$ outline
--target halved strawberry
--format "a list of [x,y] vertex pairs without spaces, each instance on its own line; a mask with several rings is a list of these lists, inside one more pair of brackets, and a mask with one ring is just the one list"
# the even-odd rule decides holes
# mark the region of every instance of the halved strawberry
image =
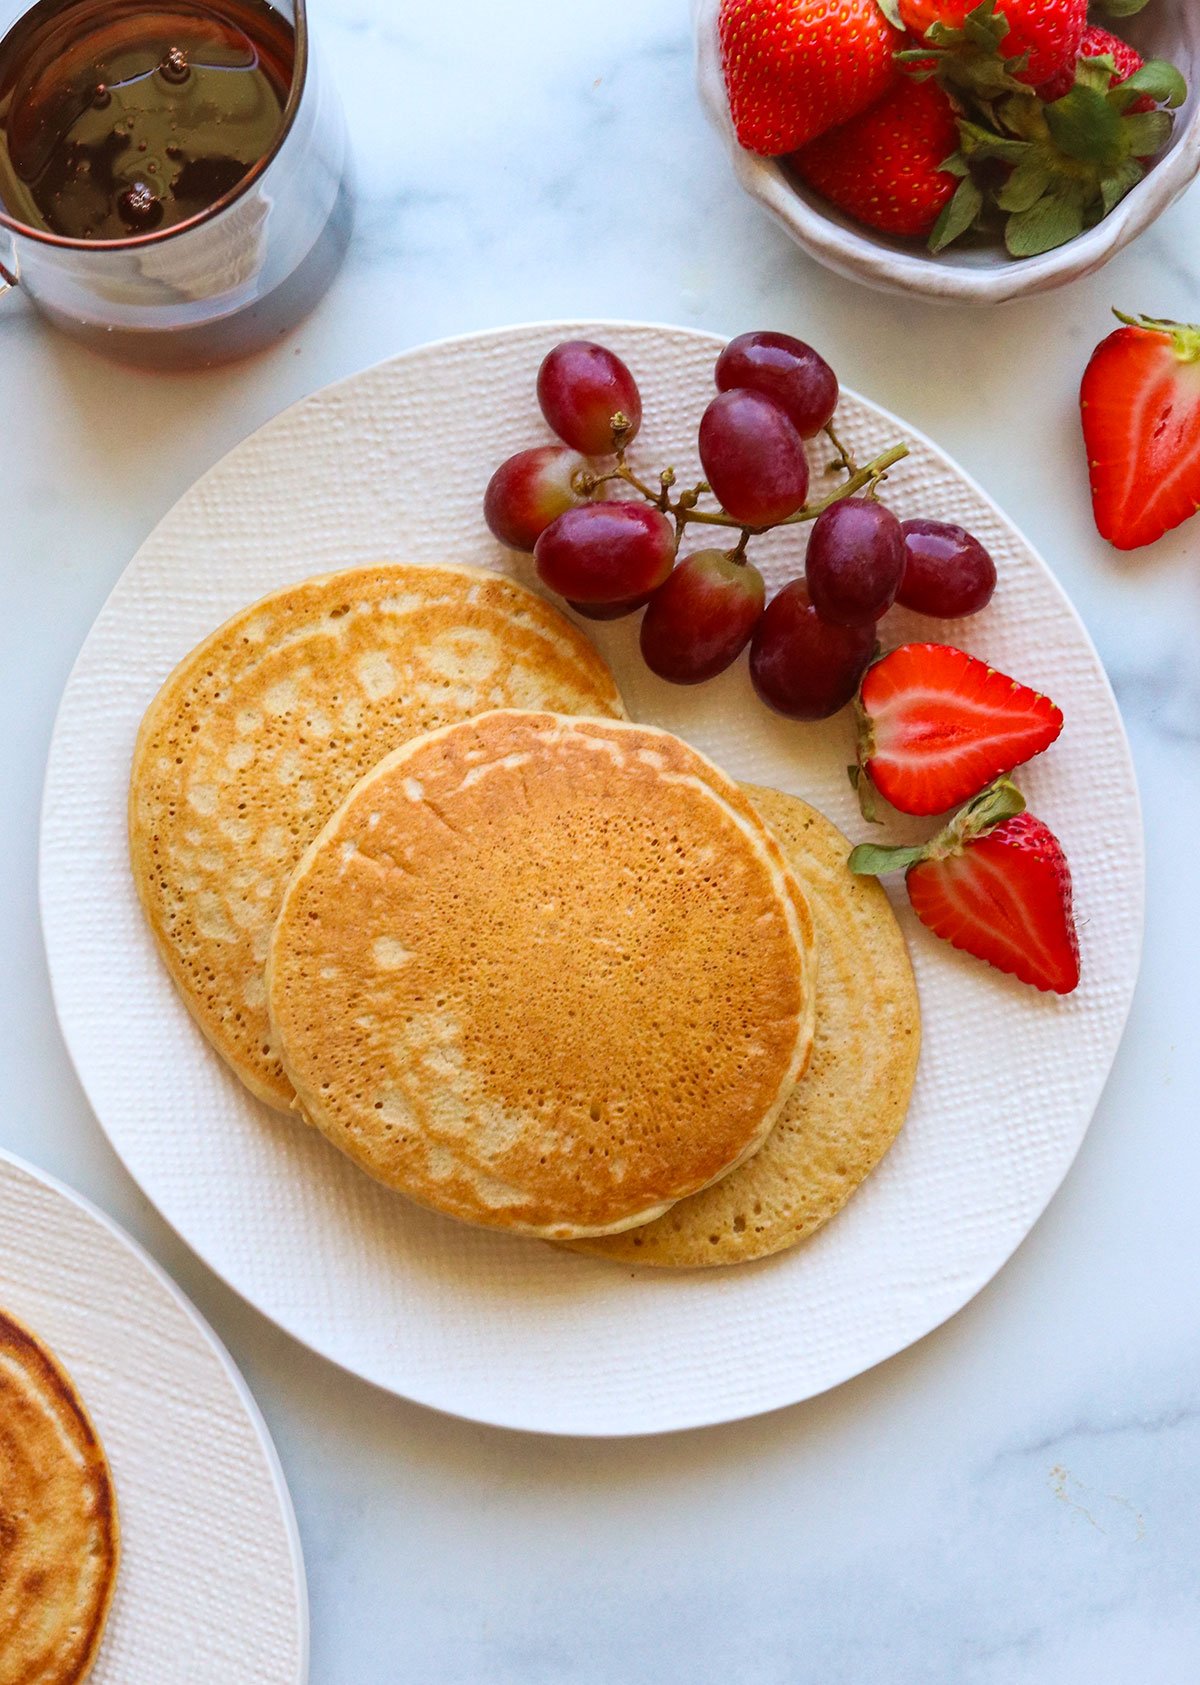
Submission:
[[1081,978],[1079,941],[1073,913],[1073,889],[1070,869],[1060,842],[1043,822],[1025,811],[1025,800],[1016,787],[1004,781],[985,792],[962,813],[940,837],[924,848],[881,848],[866,844],[851,854],[851,869],[861,875],[880,876],[894,870],[905,870],[908,895],[918,918],[940,938],[1041,990],[1066,995],[1077,989]]
[[884,93],[898,74],[892,55],[903,37],[886,19],[877,0],[722,0],[718,24],[731,116],[740,144],[752,152],[775,156],[795,151],[819,134],[863,111]]
[[969,799],[990,783],[1048,749],[1060,736],[1064,724],[1061,710],[1046,698],[955,647],[933,644],[910,644],[899,647],[873,665],[862,682],[859,699],[859,766],[874,786],[900,812],[925,816],[943,813]]
[[1200,327],[1118,314],[1125,325],[1103,341],[1091,358],[1082,385],[1081,406],[1095,516],[1099,533],[1122,551],[1151,544],[1200,510]]

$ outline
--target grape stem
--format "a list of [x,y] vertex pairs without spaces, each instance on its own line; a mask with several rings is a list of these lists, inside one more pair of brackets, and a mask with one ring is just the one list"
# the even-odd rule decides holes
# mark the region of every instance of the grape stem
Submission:
[[[835,504],[867,488],[877,486],[885,477],[889,470],[909,455],[909,447],[902,443],[894,446],[866,466],[855,471],[848,480],[827,497],[817,502],[809,504],[778,525],[787,526],[813,521]],[[744,528],[741,522],[723,512],[681,509],[673,506],[663,512],[673,514],[677,520],[744,530],[754,538],[776,529],[772,526]],[[622,473],[616,477],[628,478]]]
[[[676,483],[675,469],[669,468],[659,476],[659,490],[644,482],[626,462],[624,446],[618,445],[616,468],[599,476],[586,471],[576,476],[575,489],[584,497],[617,480],[625,483],[676,524],[677,547],[689,523],[737,530],[743,535],[737,548],[742,554],[749,539],[776,530],[775,526],[748,527],[723,511],[705,510],[697,507],[700,498],[712,489],[705,481],[673,499],[671,493]],[[812,522],[833,505],[866,490],[872,494],[894,466],[910,454],[908,445],[900,442],[860,469],[831,428],[825,430],[840,455],[835,467],[844,468],[849,478],[827,497],[804,507],[778,525],[787,526]]]
[[830,472],[842,468],[851,478],[857,471],[857,465],[854,459],[830,422],[823,430],[826,436],[838,454],[835,460],[830,466]]
[[665,514],[673,513],[670,489],[674,482],[674,470],[667,470],[662,477],[659,491],[654,491],[640,479],[626,463],[622,452],[618,457],[618,467],[614,472],[603,477],[597,484],[619,479],[631,485],[649,502],[653,504]]

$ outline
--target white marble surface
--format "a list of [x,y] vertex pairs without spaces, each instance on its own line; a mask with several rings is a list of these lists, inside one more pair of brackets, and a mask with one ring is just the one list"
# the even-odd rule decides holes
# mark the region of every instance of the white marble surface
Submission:
[[[662,1679],[746,1685],[1190,1685],[1200,1674],[1200,1368],[1195,1309],[1200,1263],[1200,1101],[1193,953],[1200,905],[1194,836],[1200,826],[1200,526],[1122,561],[1092,531],[1074,407],[1079,374],[1113,303],[1163,316],[1200,317],[1200,232],[1194,195],[1097,279],[1037,302],[981,314],[881,299],[829,276],[798,255],[736,190],[692,95],[686,0],[650,0],[602,11],[557,0],[461,0],[452,11],[379,0],[313,0],[314,21],[346,90],[361,168],[362,216],[348,267],[330,299],[296,338],[265,359],[222,374],[165,378],[113,370],[42,329],[18,300],[0,303],[0,353],[7,437],[0,470],[0,709],[6,725],[0,807],[0,1142],[64,1177],[110,1210],[171,1269],[233,1349],[272,1424],[297,1502],[313,1592],[313,1685],[606,1685]],[[1125,1049],[1078,1166],[1042,1224],[993,1286],[950,1326],[882,1369],[821,1400],[759,1422],[661,1441],[598,1445],[525,1439],[444,1420],[374,1392],[300,1350],[222,1288],[157,1219],[114,1160],[74,1081],[51,1012],[35,902],[37,811],[56,699],[93,615],[144,533],[205,466],[291,399],[406,346],[460,330],[565,314],[659,319],[729,331],[776,325],[823,346],[848,382],[905,415],[957,454],[1049,556],[1098,641],[1125,710],[1143,783],[1151,863],[1147,964]],[[219,1685],[197,1656],[197,1685]]]

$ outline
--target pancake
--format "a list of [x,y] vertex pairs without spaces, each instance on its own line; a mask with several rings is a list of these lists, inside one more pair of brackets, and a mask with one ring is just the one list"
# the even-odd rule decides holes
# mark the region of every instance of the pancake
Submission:
[[287,879],[310,841],[363,774],[403,741],[492,708],[508,706],[617,717],[625,713],[611,674],[586,638],[544,600],[495,573],[467,568],[381,565],[313,579],[278,592],[233,618],[196,649],[173,673],[144,719],[134,759],[130,799],[131,857],[140,900],[174,980],[206,1036],[255,1095],[280,1110],[292,1107],[295,1095],[280,1066],[266,1011],[262,964]]
[[500,710],[401,748],[362,781],[303,858],[285,896],[267,964],[269,1004],[284,1063],[308,1117],[377,1180],[440,1212],[486,1227],[551,1239],[612,1232],[650,1220],[752,1155],[764,1141],[810,1054],[812,1009],[805,902],[779,850],[735,784],[675,737],[647,726]]
[[0,1311],[0,1685],[74,1685],[88,1676],[101,1642],[117,1574],[119,1534],[114,1490],[103,1449],[71,1382],[52,1355],[32,1334]]
[[847,867],[851,843],[826,818],[797,798],[746,786],[745,791],[781,843],[808,898],[815,922],[817,941],[817,1013],[815,1042],[810,1070],[789,1099],[772,1134],[755,1157],[719,1184],[676,1206],[664,1218],[631,1234],[589,1242],[577,1248],[621,1263],[674,1268],[696,1268],[752,1262],[794,1246],[834,1217],[886,1155],[904,1123],[914,1086],[920,1046],[920,1005],[906,943],[886,895],[876,881],[855,877]]

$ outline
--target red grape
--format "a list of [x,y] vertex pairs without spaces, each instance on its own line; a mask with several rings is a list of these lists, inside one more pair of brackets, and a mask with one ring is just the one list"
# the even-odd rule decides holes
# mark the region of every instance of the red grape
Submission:
[[614,454],[613,419],[620,412],[629,424],[623,440],[629,443],[641,428],[642,406],[639,390],[629,369],[614,353],[599,345],[584,341],[563,342],[547,355],[538,374],[537,391],[543,413],[552,430],[570,446],[588,456],[604,456]]
[[876,649],[874,628],[840,628],[823,621],[813,608],[805,582],[799,579],[786,587],[768,606],[754,633],[750,662],[751,678],[761,699],[775,711],[797,720],[819,720],[833,715],[853,699]]
[[905,569],[904,533],[896,516],[883,505],[870,498],[850,498],[834,504],[818,518],[810,538],[806,560],[807,583],[813,605],[824,620],[837,625],[853,627],[873,626],[894,603]]
[[580,456],[562,446],[548,446],[522,451],[505,462],[494,474],[485,493],[484,511],[488,527],[501,542],[518,551],[532,552],[542,532],[560,515],[580,501],[572,485],[573,475],[589,466]]
[[696,684],[714,677],[733,663],[749,641],[765,605],[765,584],[755,567],[737,563],[721,551],[709,550],[687,557],[652,598],[641,628],[641,651],[648,667],[661,677],[677,684]]
[[774,400],[785,412],[803,438],[812,438],[831,422],[840,397],[838,378],[826,361],[806,343],[787,335],[771,332],[755,332],[736,337],[721,354],[715,370],[718,390],[749,389]]
[[671,521],[645,502],[603,502],[580,505],[565,512],[540,536],[535,552],[538,575],[547,587],[572,602],[610,604],[626,602],[657,589],[669,576],[675,563],[675,533]]
[[652,593],[646,593],[635,598],[613,603],[583,603],[569,600],[569,606],[583,617],[596,622],[607,622],[614,621],[627,617],[645,606],[651,599]]
[[700,425],[700,454],[707,480],[725,511],[747,527],[768,527],[785,520],[802,508],[808,491],[809,471],[802,440],[788,417],[774,401],[754,392],[734,390],[720,394],[707,408]]
[[921,519],[905,522],[902,527],[906,552],[906,565],[897,600],[911,610],[934,618],[959,619],[979,613],[990,601],[997,585],[997,570],[994,561],[982,543],[961,526]]

